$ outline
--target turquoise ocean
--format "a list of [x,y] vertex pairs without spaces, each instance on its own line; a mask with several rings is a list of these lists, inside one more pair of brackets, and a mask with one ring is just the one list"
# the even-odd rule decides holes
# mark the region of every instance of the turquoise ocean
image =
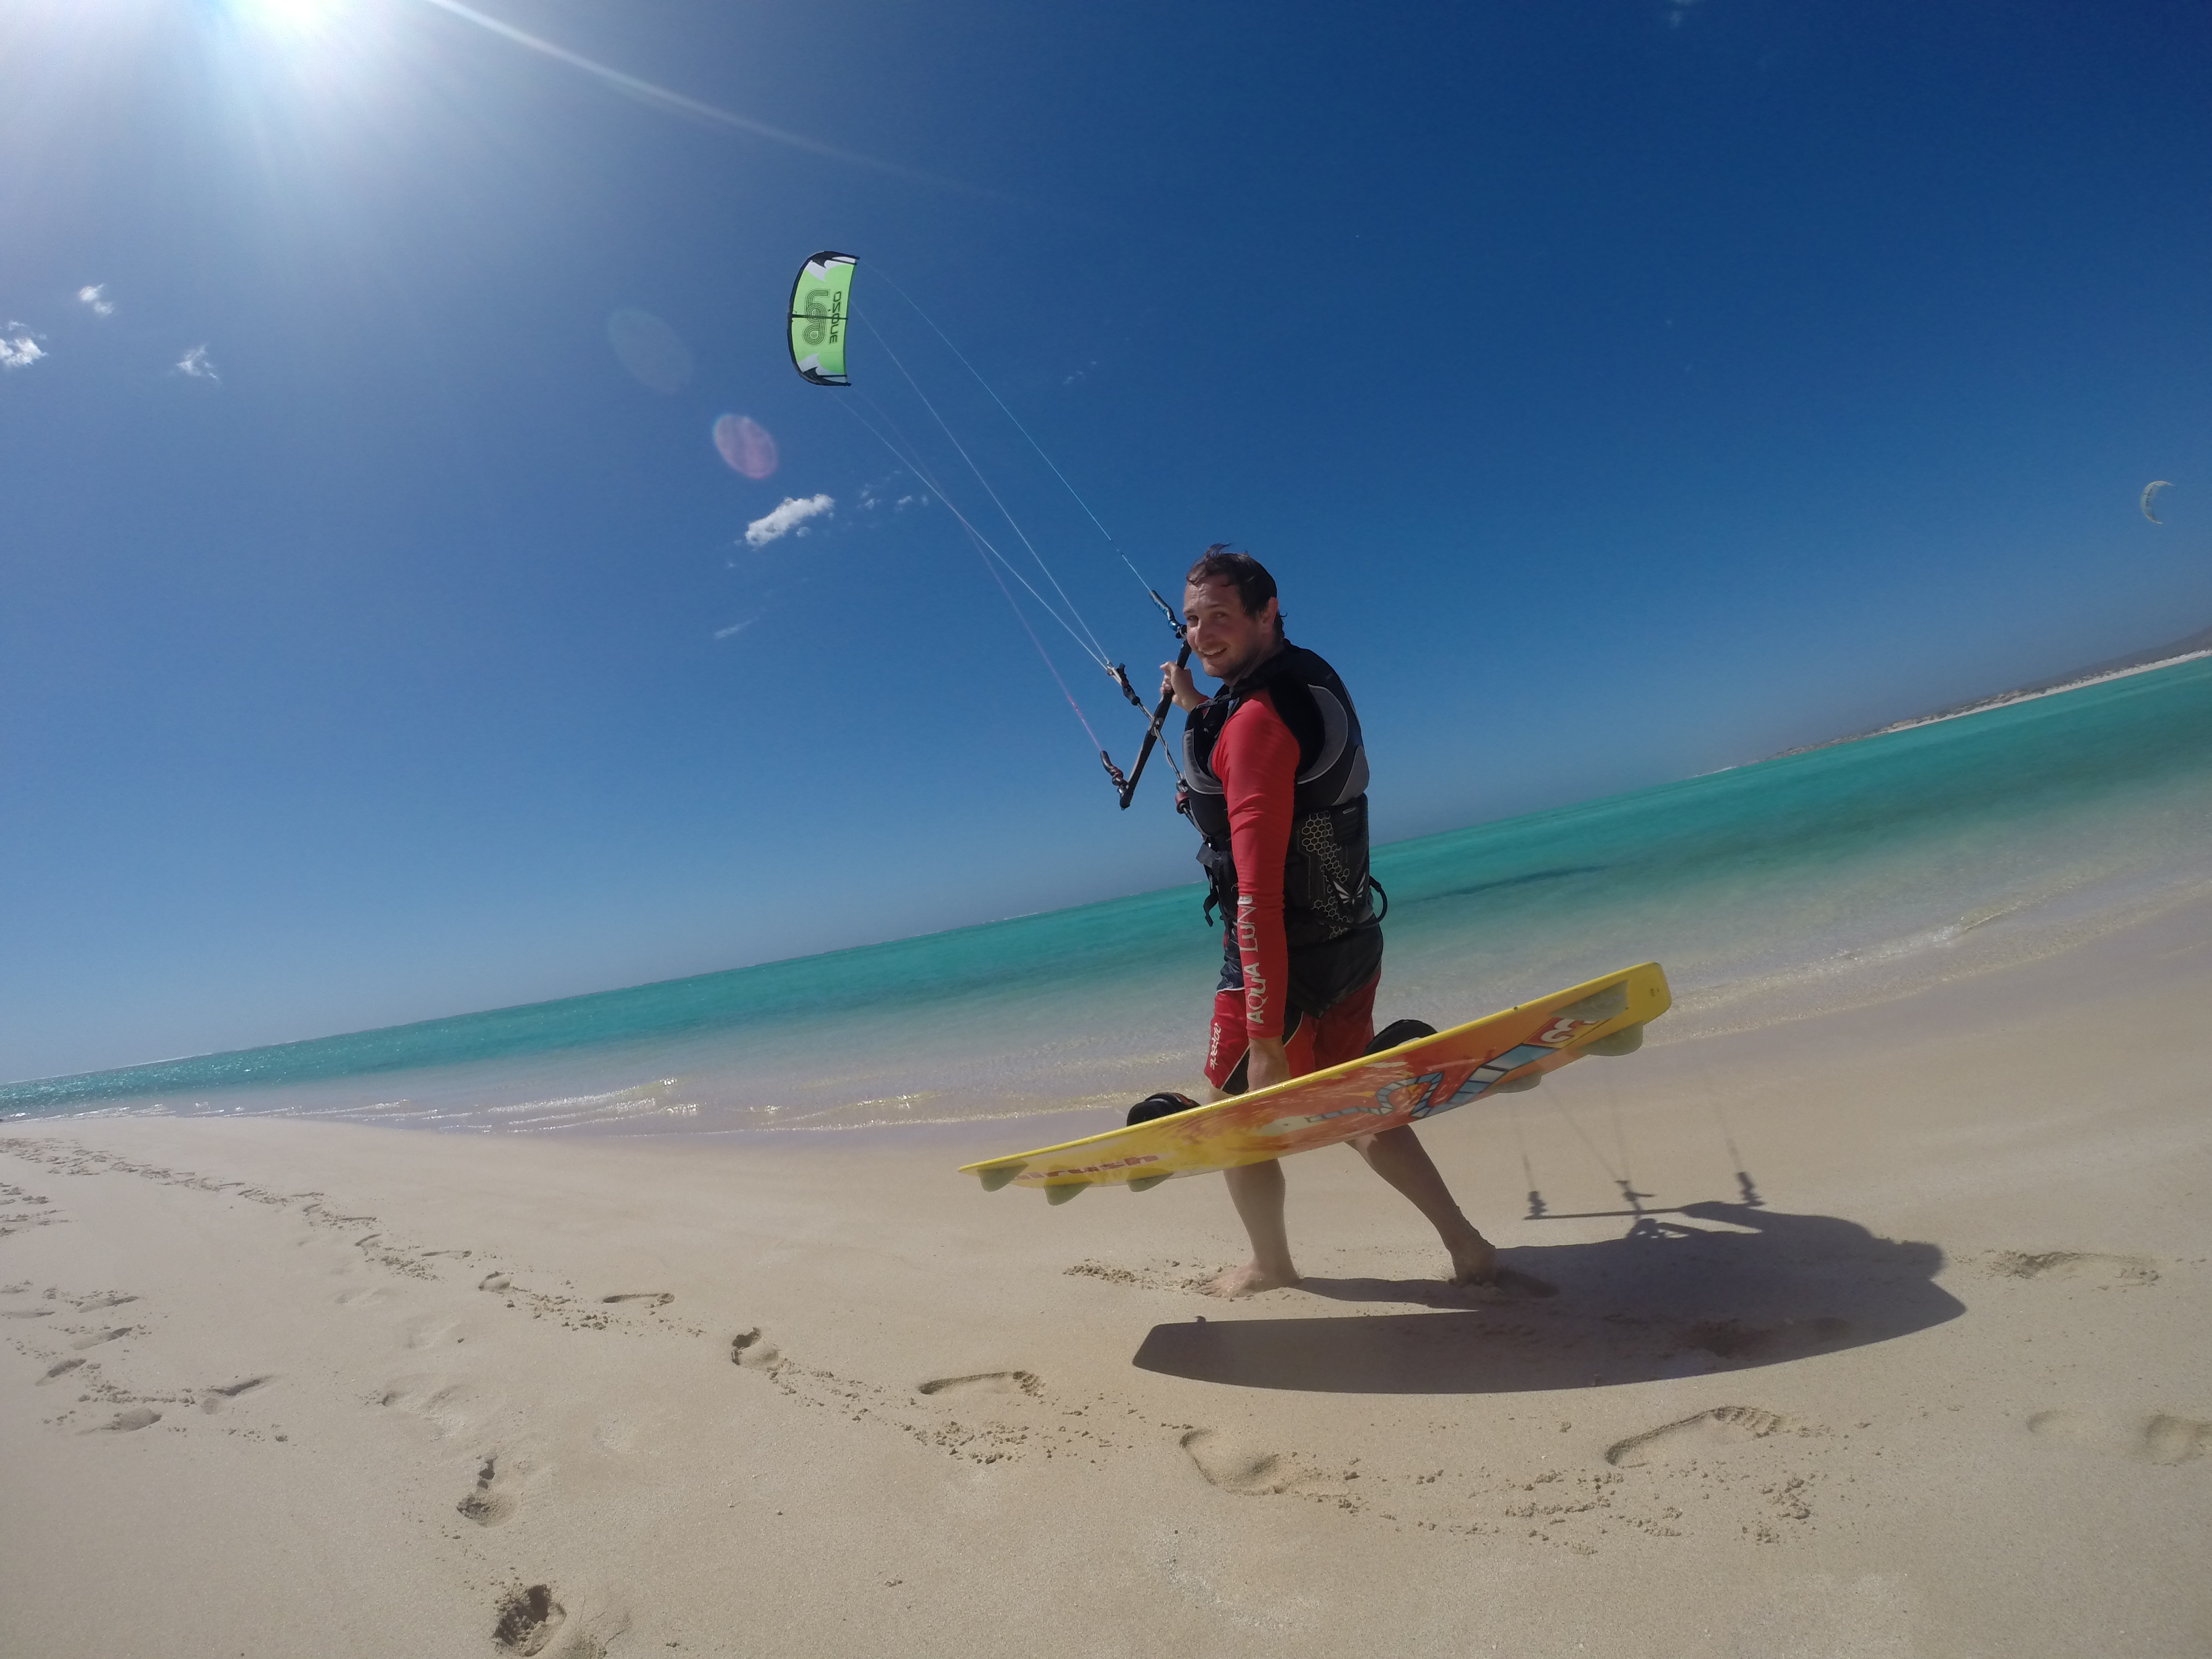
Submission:
[[[2044,955],[2212,890],[2212,659],[2200,659],[1850,743],[1378,849],[1374,868],[1390,896],[1380,1020],[1411,1015],[1446,1025],[1648,958],[1664,963],[1678,999],[1654,1041],[1755,1026],[1903,995],[1929,983]],[[1066,1112],[1070,1136],[1111,1126],[1125,1103],[1160,1087],[1194,1088],[1220,946],[1195,884],[910,939],[576,998],[260,1048],[0,1086],[0,1118],[115,1113],[276,1114],[471,1133],[811,1133]]]

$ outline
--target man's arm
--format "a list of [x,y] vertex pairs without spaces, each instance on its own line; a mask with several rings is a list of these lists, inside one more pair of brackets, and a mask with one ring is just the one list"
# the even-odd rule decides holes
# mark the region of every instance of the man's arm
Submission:
[[1248,1085],[1256,1089],[1287,1079],[1281,1039],[1287,1010],[1288,953],[1283,916],[1283,878],[1293,814],[1298,747],[1264,691],[1242,705],[1226,724],[1213,750],[1212,765],[1224,788],[1240,895],[1232,924],[1244,977],[1246,1026],[1252,1052],[1247,1067]]

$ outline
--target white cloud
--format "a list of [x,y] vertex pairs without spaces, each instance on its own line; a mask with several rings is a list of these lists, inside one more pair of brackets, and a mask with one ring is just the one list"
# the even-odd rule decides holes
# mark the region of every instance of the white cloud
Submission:
[[209,357],[206,344],[200,344],[191,349],[174,364],[175,371],[191,378],[204,378],[220,384],[220,376]]
[[819,516],[834,513],[835,501],[828,494],[817,494],[809,499],[787,498],[769,514],[748,525],[744,539],[748,545],[758,550],[792,532],[805,536],[806,521]]
[[714,640],[719,641],[732,637],[744,631],[760,619],[761,612],[737,623],[715,630],[712,636]]
[[[907,476],[903,470],[896,470],[880,477],[867,481],[861,486],[856,505],[860,511],[876,512],[891,504],[891,491]],[[912,500],[910,495],[903,499]]]
[[104,299],[104,284],[84,286],[77,291],[76,297],[80,302],[89,307],[96,316],[104,318],[112,314],[115,308],[113,303]]
[[0,333],[0,369],[13,370],[28,367],[47,355],[38,343],[38,338],[21,323],[10,320]]

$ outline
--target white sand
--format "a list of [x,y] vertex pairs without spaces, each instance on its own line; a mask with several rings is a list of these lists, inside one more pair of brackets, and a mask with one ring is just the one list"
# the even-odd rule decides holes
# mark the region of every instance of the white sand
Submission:
[[1059,1210],[1020,1190],[985,1196],[951,1167],[1028,1134],[677,1143],[459,1138],[277,1120],[100,1119],[10,1126],[1,1138],[0,1650],[9,1656],[1055,1655],[2156,1656],[2212,1653],[2212,927],[2202,905],[2046,960],[1880,1007],[1694,1042],[1576,1066],[1515,1104],[1539,1188],[1554,1212],[1619,1209],[1600,1156],[1666,1206],[1737,1196],[1724,1123],[1768,1207],[1660,1218],[1699,1231],[1626,1240],[1626,1218],[1520,1219],[1528,1180],[1505,1114],[1444,1118],[1425,1137],[1485,1231],[1563,1291],[1547,1301],[1458,1297],[1422,1279],[1441,1263],[1418,1218],[1340,1150],[1292,1160],[1292,1225],[1310,1285],[1231,1306],[1194,1296],[1181,1281],[1234,1258],[1238,1235],[1218,1181],[1093,1194]]

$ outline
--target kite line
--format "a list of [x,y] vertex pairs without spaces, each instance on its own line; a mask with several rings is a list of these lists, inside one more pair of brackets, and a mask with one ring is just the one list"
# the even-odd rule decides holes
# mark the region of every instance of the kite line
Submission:
[[[847,349],[853,325],[864,326],[1019,542],[1057,604],[980,529],[921,459],[921,451],[864,389],[860,395],[882,426],[851,409],[849,412],[907,469],[936,495],[957,521],[1024,628],[1093,746],[1126,811],[1158,741],[1173,698],[1165,693],[1151,710],[1131,684],[1126,665],[1115,662],[1074,599],[972,453],[872,317],[863,314],[851,297],[857,258],[827,250],[808,258],[795,277],[789,309],[789,343],[793,367],[810,384],[857,391],[848,371]],[[1148,720],[1134,766],[1126,775],[1115,763],[1016,596],[1008,576],[1066,632],[1079,650],[1114,682],[1119,695]],[[888,284],[972,376],[1101,534],[1182,642],[1177,665],[1188,662],[1190,649],[1180,617],[1136,568],[1103,521],[1007,403],[944,331],[900,285],[885,276]]]
[[999,407],[1105,539],[1147,595],[1158,596],[1127,556],[1117,539],[1011,407],[928,313],[880,266],[871,267],[926,324]]

